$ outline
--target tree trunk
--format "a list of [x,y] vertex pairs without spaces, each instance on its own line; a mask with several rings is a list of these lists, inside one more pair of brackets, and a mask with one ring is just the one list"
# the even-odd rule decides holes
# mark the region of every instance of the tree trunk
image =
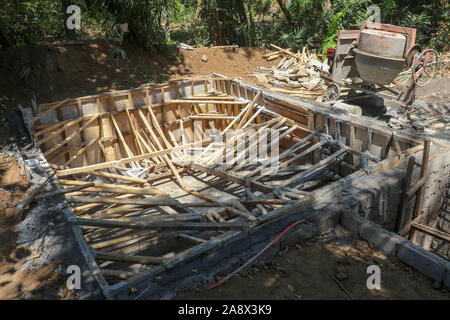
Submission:
[[290,24],[292,24],[292,22],[293,20],[291,15],[287,8],[285,0],[277,0],[278,3],[283,13]]
[[196,9],[196,17],[200,16],[199,15],[200,9],[201,9],[202,1],[203,0],[197,0]]
[[71,5],[70,0],[61,0],[63,13],[64,19],[63,23],[64,21],[65,39],[68,40],[75,40],[76,38],[76,34],[74,29],[69,29],[67,25],[68,18],[72,15],[67,13],[67,8]]
[[3,20],[0,19],[0,44],[2,47],[4,49],[8,47],[12,47],[14,46],[12,42],[9,37],[9,33],[8,28],[6,24]]

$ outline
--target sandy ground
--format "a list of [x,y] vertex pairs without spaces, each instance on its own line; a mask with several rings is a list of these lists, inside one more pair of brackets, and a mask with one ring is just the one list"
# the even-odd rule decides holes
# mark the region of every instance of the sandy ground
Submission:
[[17,234],[15,230],[17,226],[21,221],[15,213],[15,207],[28,193],[28,182],[26,176],[20,176],[21,169],[17,161],[12,158],[0,155],[0,187],[4,189],[0,191],[0,300],[11,299],[63,299],[70,298],[70,292],[65,289],[65,280],[57,270],[58,265],[54,263],[47,264],[35,271],[31,272],[24,268],[24,264],[33,260],[39,257],[33,250],[26,246],[17,244]]
[[[269,260],[262,264],[257,259],[253,265],[217,287],[211,291],[206,290],[208,286],[199,284],[178,294],[174,299],[287,299],[291,300],[314,299],[379,299],[383,300],[400,299],[450,299],[450,291],[443,289],[433,289],[432,281],[394,258],[389,257],[377,250],[369,243],[349,234],[345,229],[339,226],[336,233],[321,238],[300,243],[279,256]],[[367,277],[367,267],[374,264],[380,267],[381,273],[381,290],[369,290],[366,285]],[[340,283],[350,296],[336,283],[332,276],[340,278]],[[217,282],[226,275],[216,276]]]

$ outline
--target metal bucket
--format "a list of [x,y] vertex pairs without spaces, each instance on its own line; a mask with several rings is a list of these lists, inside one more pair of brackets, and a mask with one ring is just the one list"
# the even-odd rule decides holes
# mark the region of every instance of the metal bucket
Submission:
[[379,30],[370,29],[366,29],[361,31],[359,40],[358,45],[358,49],[368,53],[373,54],[379,56],[395,58],[402,58],[405,50],[406,42],[406,37],[402,34]]
[[384,85],[390,84],[401,71],[402,71],[406,61],[402,58],[395,58],[375,55],[358,49],[354,49],[355,55],[355,62],[359,76],[361,79],[372,83]]

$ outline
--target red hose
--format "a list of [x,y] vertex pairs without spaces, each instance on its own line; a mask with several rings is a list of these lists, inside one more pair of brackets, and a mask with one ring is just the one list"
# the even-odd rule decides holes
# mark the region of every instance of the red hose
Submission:
[[275,243],[289,230],[298,224],[302,223],[305,221],[303,220],[299,220],[289,226],[274,239],[265,247],[243,265],[234,271],[218,282],[209,287],[208,290],[211,290],[215,288],[224,282],[243,269],[249,264],[252,262],[266,250]]

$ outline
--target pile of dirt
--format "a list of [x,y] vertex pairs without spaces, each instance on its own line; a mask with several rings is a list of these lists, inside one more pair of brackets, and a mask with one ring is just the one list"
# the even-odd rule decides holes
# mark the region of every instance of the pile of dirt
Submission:
[[[232,77],[242,77],[244,81],[251,82],[257,81],[254,77],[245,77],[245,75],[254,72],[257,66],[268,67],[272,65],[262,58],[263,52],[261,48],[196,48],[192,50],[174,49],[167,54],[153,53],[131,45],[124,45],[124,49],[127,55],[125,58],[114,58],[112,52],[113,48],[111,44],[101,41],[85,41],[76,44],[58,45],[27,46],[0,51],[0,73],[7,76],[0,77],[0,114],[17,107],[18,103],[29,107],[34,93],[38,104],[72,97],[72,98],[106,91],[133,88],[145,83],[157,83],[172,79],[217,73]],[[208,58],[206,62],[201,59],[205,54]]]
[[[308,299],[378,299],[382,300],[399,299],[450,299],[450,292],[445,289],[433,289],[433,281],[394,258],[387,256],[375,248],[371,244],[352,235],[338,225],[337,232],[321,238],[309,240],[298,244],[286,252],[280,252],[280,256],[268,260],[263,263],[257,261],[251,266],[211,291],[206,290],[209,285],[198,284],[177,295],[174,299],[250,299],[254,300],[281,299],[297,300]],[[381,273],[381,290],[368,289],[366,283],[369,275],[366,268],[371,265],[376,265],[380,267]],[[215,280],[219,281],[226,275],[219,275]]]
[[20,176],[20,166],[16,160],[12,158],[4,156],[0,156],[0,198],[0,300],[11,299],[71,299],[73,293],[65,288],[65,279],[58,270],[58,266],[55,262],[46,264],[34,271],[30,271],[23,266],[26,264],[33,264],[33,260],[38,258],[38,255],[30,248],[24,245],[18,245],[16,229],[21,222],[19,218],[15,213],[15,206],[26,196],[29,191],[28,187],[29,183],[26,176]]

